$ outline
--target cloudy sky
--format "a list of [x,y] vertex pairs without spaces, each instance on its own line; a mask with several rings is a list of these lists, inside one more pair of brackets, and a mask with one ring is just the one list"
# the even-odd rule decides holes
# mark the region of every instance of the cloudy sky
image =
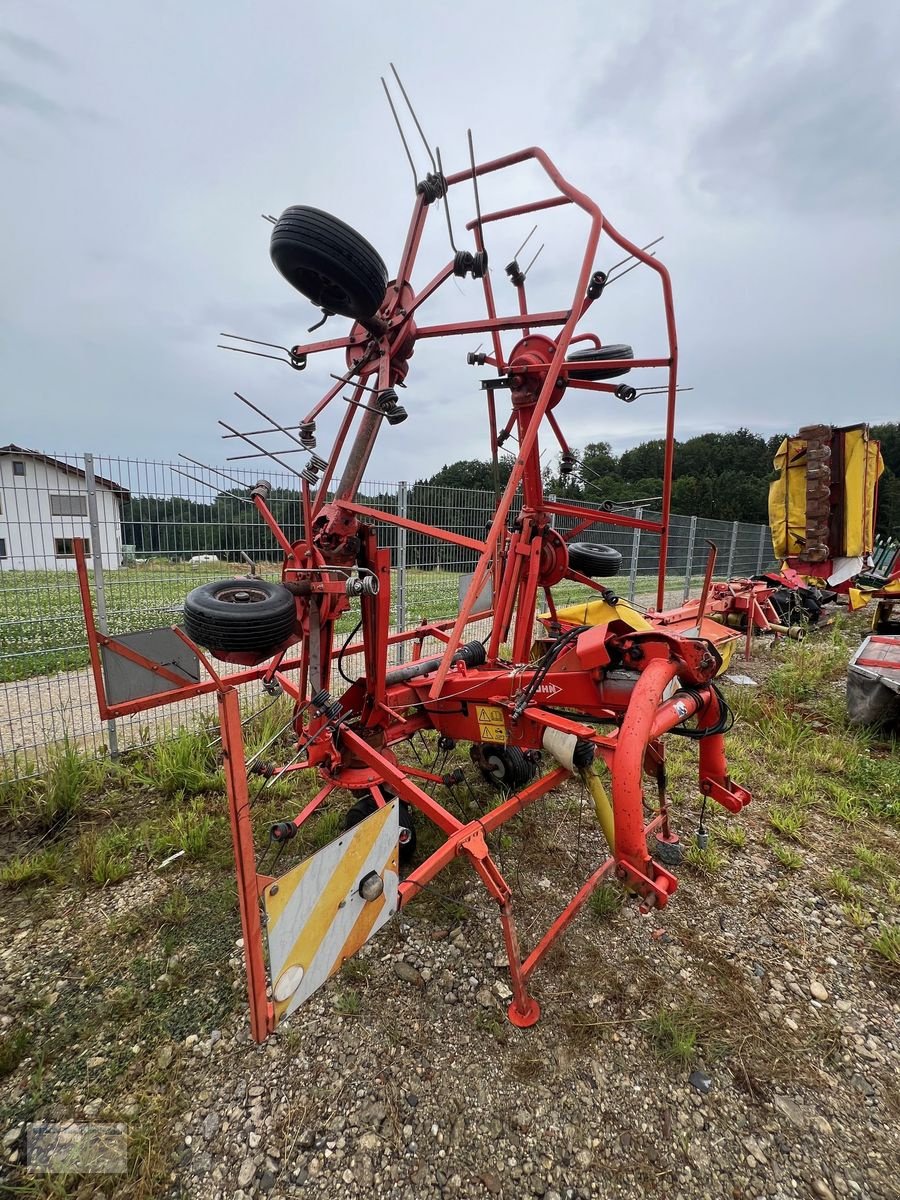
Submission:
[[[215,420],[243,422],[235,389],[287,421],[298,419],[326,387],[341,358],[312,360],[305,373],[215,348],[220,330],[286,344],[300,342],[318,314],[271,267],[265,214],[299,202],[332,211],[359,229],[395,268],[412,204],[412,180],[378,81],[394,60],[448,171],[465,165],[467,125],[482,159],[536,143],[636,242],[666,235],[658,250],[673,274],[682,363],[679,435],[749,426],[767,435],[807,423],[897,419],[900,135],[899,6],[886,0],[635,3],[590,2],[316,4],[221,0],[217,3],[8,0],[0,16],[0,138],[4,284],[0,298],[3,405],[0,440],[38,448],[172,459],[180,450],[211,463],[225,459]],[[452,459],[487,456],[484,398],[464,356],[476,339],[420,342],[410,370],[405,425],[384,429],[367,476],[372,479],[422,478]],[[660,297],[654,275],[641,267],[611,288],[589,317],[604,342],[630,342],[641,357],[663,350]],[[663,409],[652,397],[630,406],[582,391],[567,397],[558,413],[574,444],[607,439],[618,450],[659,433]],[[529,278],[533,303],[558,308],[570,303],[585,226],[574,209],[542,214],[532,245],[546,245]],[[533,223],[527,219],[488,229],[496,292],[511,312],[514,298],[502,269]],[[475,319],[483,310],[479,284],[449,282],[421,319]],[[533,170],[484,183],[483,208],[549,194]],[[415,283],[428,279],[448,258],[445,227],[434,211]],[[459,188],[450,200],[459,239],[472,210],[471,195]],[[608,266],[621,255],[606,241],[595,265]],[[338,337],[348,324],[335,317],[325,331]]]

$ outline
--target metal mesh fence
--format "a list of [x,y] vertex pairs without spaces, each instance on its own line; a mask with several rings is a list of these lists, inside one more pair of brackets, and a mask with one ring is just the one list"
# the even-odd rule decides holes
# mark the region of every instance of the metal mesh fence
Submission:
[[[71,539],[85,538],[91,588],[100,629],[114,635],[177,623],[186,594],[201,583],[254,568],[263,578],[280,579],[282,553],[246,494],[258,476],[257,469],[230,468],[225,474],[206,467],[87,455],[41,455],[9,448],[0,451],[0,766],[4,775],[29,773],[45,748],[66,738],[91,748],[127,749],[214,711],[214,697],[207,696],[116,721],[114,728],[104,727],[97,716]],[[375,521],[379,544],[391,550],[393,630],[407,629],[425,619],[452,618],[458,613],[461,579],[474,569],[477,552],[381,521]],[[671,523],[666,604],[679,603],[702,578],[710,539],[718,545],[717,577],[753,574],[771,562],[772,550],[768,527],[675,516]],[[477,539],[482,538],[496,510],[494,494],[421,484],[369,482],[360,489],[359,503]],[[660,538],[647,532],[598,524],[578,534],[578,540],[610,544],[622,554],[621,575],[609,582],[618,592],[649,606],[654,603]],[[265,472],[272,485],[270,507],[292,541],[301,536],[300,508],[295,476]],[[584,590],[566,581],[553,590],[558,604],[574,601]],[[338,622],[338,645],[352,631],[359,613],[354,610]],[[557,528],[565,535],[576,526],[576,517],[558,517]],[[473,623],[469,637],[485,637],[490,623]],[[394,647],[391,660],[399,661],[404,650]]]

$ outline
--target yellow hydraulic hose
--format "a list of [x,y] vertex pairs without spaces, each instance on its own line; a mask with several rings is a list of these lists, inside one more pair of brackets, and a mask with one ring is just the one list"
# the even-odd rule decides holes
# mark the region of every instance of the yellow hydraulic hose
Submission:
[[584,768],[581,772],[582,778],[587,785],[593,798],[597,818],[608,844],[611,853],[615,853],[614,817],[610,800],[600,779],[591,768]]

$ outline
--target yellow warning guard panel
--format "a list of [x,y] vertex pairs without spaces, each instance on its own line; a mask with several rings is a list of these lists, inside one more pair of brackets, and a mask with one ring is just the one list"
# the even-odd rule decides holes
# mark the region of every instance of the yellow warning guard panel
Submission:
[[276,1024],[295,1010],[373,936],[397,910],[399,877],[399,801],[395,798],[268,886],[263,893]]

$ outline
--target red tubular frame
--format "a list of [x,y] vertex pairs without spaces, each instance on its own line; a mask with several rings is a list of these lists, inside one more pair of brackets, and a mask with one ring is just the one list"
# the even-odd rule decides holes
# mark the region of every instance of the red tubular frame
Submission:
[[[569,308],[529,314],[524,286],[517,286],[518,314],[498,315],[489,272],[481,275],[486,316],[477,320],[417,327],[413,317],[454,273],[456,261],[447,264],[416,294],[410,283],[429,209],[424,192],[417,196],[395,282],[375,317],[346,336],[292,348],[297,357],[343,348],[349,370],[305,418],[311,422],[348,387],[353,390],[316,496],[302,487],[303,539],[292,545],[259,494],[253,504],[285,554],[284,574],[296,597],[298,657],[285,660],[286,645],[269,665],[252,665],[223,679],[199,649],[209,680],[113,706],[105,695],[99,646],[153,669],[155,665],[95,629],[82,542],[76,541],[76,562],[101,716],[107,719],[217,691],[250,999],[252,1035],[259,1041],[274,1027],[274,1010],[266,995],[259,899],[270,878],[256,871],[236,685],[275,680],[295,702],[298,754],[271,775],[315,768],[323,786],[292,820],[300,827],[335,788],[367,791],[381,805],[386,787],[429,820],[444,834],[443,844],[399,883],[399,905],[408,904],[453,858],[465,856],[498,907],[514,992],[509,1018],[521,1027],[533,1024],[541,1010],[527,992],[526,980],[605,875],[614,871],[646,906],[664,906],[677,886],[673,876],[651,857],[646,838],[656,833],[671,843],[659,737],[692,715],[711,733],[700,746],[701,790],[731,808],[750,798],[727,778],[721,735],[713,732],[720,708],[710,682],[718,660],[705,641],[666,633],[663,613],[650,633],[635,635],[624,619],[565,638],[545,669],[530,661],[536,598],[542,593],[556,619],[551,584],[563,576],[603,593],[603,586],[572,569],[551,517],[575,518],[570,538],[594,522],[660,534],[658,608],[663,604],[672,482],[677,351],[671,283],[665,266],[611,227],[596,203],[566,180],[543,151],[534,146],[447,176],[448,189],[532,160],[542,168],[559,195],[492,212],[468,224],[478,252],[484,251],[483,226],[545,209],[575,204],[590,220]],[[615,385],[569,377],[566,355],[572,342],[599,337],[575,331],[591,304],[588,288],[602,234],[659,275],[666,318],[667,355],[617,361],[622,368],[665,368],[668,374],[662,516],[656,522],[543,497],[538,436],[545,420],[564,451],[568,445],[554,410],[569,386],[613,393]],[[403,384],[417,339],[490,334],[494,355],[484,357],[510,388],[512,411],[504,431],[517,430],[517,455],[485,539],[468,537],[359,503],[355,497],[385,413],[367,396]],[[501,729],[504,744],[536,752],[563,741],[597,756],[611,771],[614,850],[594,871],[524,960],[519,950],[509,887],[493,859],[486,839],[507,821],[569,779],[572,766],[557,765],[476,820],[464,822],[420,787],[444,778],[432,770],[403,767],[390,749],[422,729],[435,729],[448,738],[485,742],[484,723]],[[367,521],[377,520],[441,540],[479,555],[457,617],[390,633],[390,560]],[[362,639],[343,653],[364,655],[365,673],[336,700],[309,697],[330,681],[335,622],[349,607],[345,583],[356,571],[379,584],[361,592]],[[413,663],[420,659],[427,637],[443,646],[415,672],[387,672],[388,647],[414,641]],[[487,614],[494,622],[484,662],[459,650],[467,624]],[[612,661],[632,664],[638,678],[631,692],[616,680],[607,685],[605,670]],[[643,775],[656,770],[660,808],[645,818]],[[476,612],[477,598],[491,575],[496,599],[488,614]],[[498,458],[498,427],[494,394],[488,393],[492,456]],[[499,660],[499,649],[511,631],[514,668]],[[691,688],[665,701],[662,696],[676,676]],[[525,497],[513,531],[507,531],[519,486]],[[500,335],[511,330],[520,336],[507,357]],[[558,325],[555,339],[531,331]],[[343,458],[335,500],[327,497]],[[319,646],[318,668],[310,649],[315,638]]]

